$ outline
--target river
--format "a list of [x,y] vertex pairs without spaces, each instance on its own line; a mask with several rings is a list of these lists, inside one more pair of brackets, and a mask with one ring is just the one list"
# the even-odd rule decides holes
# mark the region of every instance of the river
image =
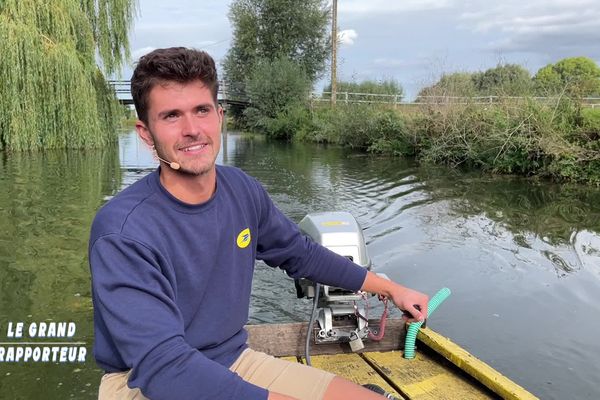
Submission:
[[[543,399],[600,399],[600,345],[596,337],[600,331],[600,189],[575,185],[559,185],[542,181],[452,170],[442,167],[420,166],[409,160],[364,155],[334,147],[269,142],[260,137],[228,133],[218,163],[236,166],[259,179],[285,214],[297,222],[308,212],[347,210],[362,224],[374,270],[431,295],[446,286],[454,292],[430,319],[428,326],[442,333]],[[91,351],[93,340],[92,312],[87,255],[88,230],[96,210],[114,194],[152,170],[157,163],[133,133],[123,133],[118,148],[101,151],[0,154],[0,341],[5,348],[16,342],[76,342],[88,351],[85,363],[34,362],[0,363],[0,399],[95,399],[101,372],[95,365]],[[310,301],[296,299],[293,283],[280,271],[258,264],[253,291],[250,323],[302,321],[309,317]],[[21,321],[25,328],[43,323],[75,322],[77,331],[69,338],[10,337],[9,332]]]

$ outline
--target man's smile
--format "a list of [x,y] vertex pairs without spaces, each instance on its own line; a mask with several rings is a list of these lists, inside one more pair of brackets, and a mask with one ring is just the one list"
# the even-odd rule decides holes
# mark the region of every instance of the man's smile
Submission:
[[200,151],[209,145],[206,143],[201,143],[199,144],[195,144],[189,145],[185,147],[180,148],[179,150],[185,152],[196,152]]

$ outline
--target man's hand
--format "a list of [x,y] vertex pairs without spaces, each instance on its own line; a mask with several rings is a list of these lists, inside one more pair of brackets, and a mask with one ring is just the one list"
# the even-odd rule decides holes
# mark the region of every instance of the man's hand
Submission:
[[408,314],[406,316],[407,322],[417,322],[422,321],[427,317],[428,313],[427,309],[429,297],[422,293],[403,286],[392,281],[383,278],[372,272],[368,272],[365,280],[361,289],[363,291],[379,294],[388,298],[401,310]]

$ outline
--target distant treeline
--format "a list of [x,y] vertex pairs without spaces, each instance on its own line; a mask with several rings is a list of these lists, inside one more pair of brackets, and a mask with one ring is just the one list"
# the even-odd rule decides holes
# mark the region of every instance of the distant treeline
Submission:
[[476,72],[457,72],[442,75],[438,82],[431,86],[423,88],[418,95],[417,101],[424,96],[453,96],[464,97],[487,96],[515,96],[522,97],[533,96],[546,97],[564,95],[574,98],[600,96],[600,68],[592,59],[585,57],[574,57],[561,60],[554,64],[550,64],[538,70],[536,74],[532,76],[528,70],[519,64],[502,64],[484,71]]
[[[366,80],[359,82],[347,82],[343,81],[337,82],[337,93],[353,93],[376,94],[393,95],[398,96],[400,100],[404,95],[404,90],[400,83],[393,79],[390,78],[377,81],[375,80]],[[331,83],[323,88],[324,98],[327,94],[331,94]]]

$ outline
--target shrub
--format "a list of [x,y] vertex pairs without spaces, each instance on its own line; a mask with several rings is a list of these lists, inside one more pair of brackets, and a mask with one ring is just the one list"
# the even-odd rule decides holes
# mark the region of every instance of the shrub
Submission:
[[591,138],[595,137],[597,140],[600,136],[600,109],[590,108],[585,108],[581,110],[581,126],[582,130],[588,134]]
[[527,175],[539,173],[553,160],[560,158],[567,154],[577,154],[578,146],[568,140],[571,133],[577,109],[566,100],[552,107],[533,101],[522,103],[509,102],[488,107],[483,107],[473,104],[451,106],[443,109],[433,108],[417,119],[413,127],[423,139],[420,143],[419,156],[422,160],[458,166],[462,165],[480,168],[501,173],[518,173]]
[[292,105],[282,110],[274,117],[263,117],[259,118],[257,123],[260,128],[267,136],[272,138],[289,140],[298,135],[302,136],[307,131],[311,130],[312,122],[309,112],[303,105]]
[[247,123],[252,128],[261,131],[272,137],[288,139],[292,137],[294,131],[286,132],[285,115],[294,115],[298,117],[297,113],[298,107],[302,106],[307,100],[310,87],[310,82],[306,74],[299,65],[286,58],[279,58],[273,61],[263,60],[251,73],[246,87],[251,105],[243,112]]

